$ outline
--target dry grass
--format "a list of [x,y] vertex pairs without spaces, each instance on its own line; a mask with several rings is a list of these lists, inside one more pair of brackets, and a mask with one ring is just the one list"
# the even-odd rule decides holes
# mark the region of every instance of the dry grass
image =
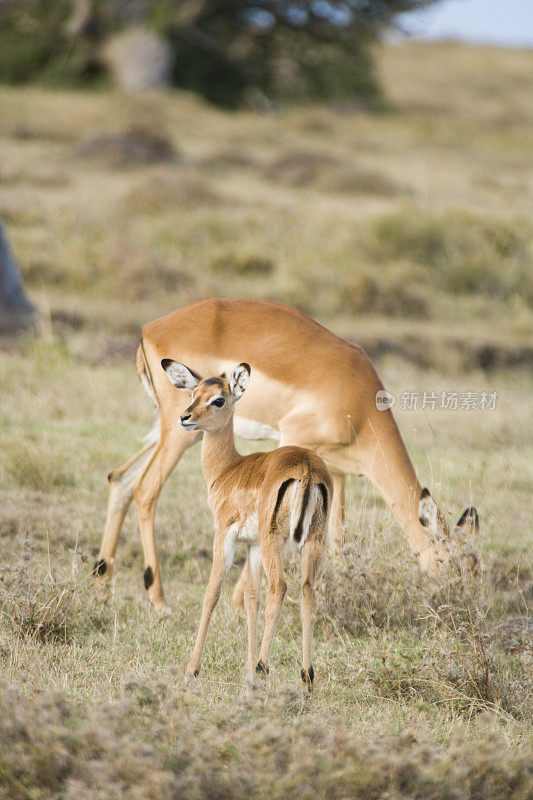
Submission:
[[177,207],[182,207],[186,209],[197,206],[209,206],[220,202],[220,197],[207,178],[199,172],[189,169],[169,175],[165,172],[142,179],[130,192],[124,200],[124,209],[129,214],[156,214]]
[[21,486],[44,492],[52,490],[59,490],[74,486],[74,477],[72,473],[59,467],[56,462],[53,448],[48,444],[41,442],[36,436],[33,442],[18,441],[12,444],[5,456],[5,468],[8,476]]
[[[395,112],[377,115],[321,107],[226,115],[185,96],[51,93],[32,89],[3,91],[0,106],[1,176],[0,203],[29,291],[42,307],[47,336],[39,341],[21,340],[0,349],[0,672],[0,798],[220,797],[297,798],[528,798],[531,794],[531,660],[528,648],[509,648],[493,633],[504,620],[529,617],[533,603],[530,502],[533,458],[530,419],[532,331],[531,292],[531,225],[526,221],[533,199],[529,145],[531,54],[415,44],[384,50],[379,58]],[[147,608],[142,581],[142,552],[133,513],[127,518],[110,593],[95,598],[89,573],[99,544],[107,494],[106,473],[129,457],[154,421],[132,364],[141,324],[201,295],[216,294],[278,298],[308,311],[345,336],[368,344],[387,387],[393,392],[498,391],[496,411],[403,410],[397,402],[397,419],[419,474],[452,522],[466,505],[478,505],[482,522],[479,544],[486,568],[480,586],[466,586],[454,576],[438,588],[421,579],[389,512],[364,482],[351,478],[347,493],[348,545],[323,583],[315,656],[316,695],[309,705],[294,693],[299,681],[300,621],[296,603],[285,604],[268,684],[251,699],[241,693],[246,631],[229,603],[235,568],[213,620],[198,687],[186,691],[181,684],[210,564],[212,525],[196,450],[187,453],[158,504],[157,531],[164,580],[174,616],[161,621]],[[141,119],[151,119],[149,135],[162,133],[180,158],[160,164],[109,163],[105,153],[83,160],[72,153],[89,136],[130,130]],[[289,569],[289,596],[298,597],[295,565]]]
[[[525,131],[533,119],[531,96],[533,81],[530,70],[531,50],[510,50],[503,52],[489,46],[469,47],[449,42],[440,44],[412,43],[384,49],[378,63],[382,78],[386,84],[390,101],[403,109],[410,109],[418,113],[428,121],[432,116],[440,121],[443,137],[454,131],[454,125],[467,125],[473,122],[480,127],[480,135],[494,131]],[[416,80],[413,74],[413,66],[417,63]]]
[[104,627],[104,614],[102,609],[95,609],[86,602],[87,579],[80,580],[78,574],[83,559],[77,558],[76,551],[72,550],[72,573],[68,578],[56,579],[49,555],[47,572],[43,576],[43,564],[32,563],[32,539],[27,535],[22,544],[22,549],[18,562],[2,569],[0,576],[3,590],[0,611],[2,618],[2,628],[23,641],[31,640],[51,644],[72,644],[76,638],[83,637],[92,626]]
[[[129,796],[167,800],[177,798],[244,800],[250,797],[285,799],[327,797],[334,800],[394,797],[403,800],[465,800],[488,797],[523,800],[529,796],[533,777],[530,753],[511,754],[489,720],[484,720],[488,733],[482,747],[473,747],[464,729],[459,728],[450,749],[418,739],[409,728],[400,735],[376,738],[373,742],[356,740],[339,721],[314,719],[286,693],[251,718],[247,704],[216,705],[212,712],[215,724],[206,737],[203,716],[194,697],[137,678],[127,681],[118,699],[93,711],[80,722],[71,705],[52,693],[27,699],[6,688],[0,697],[0,743],[3,753],[1,798],[23,800],[33,797],[102,799]],[[161,742],[160,729],[172,731],[169,744]]]
[[[90,576],[105,507],[107,470],[127,457],[152,419],[130,361],[89,362],[57,344],[40,344],[1,357],[0,375],[5,391],[0,401],[5,449],[9,453],[19,433],[35,424],[48,433],[55,470],[62,472],[76,458],[76,484],[36,489],[0,464],[4,498],[1,537],[2,584],[0,648],[3,679],[25,697],[2,722],[11,736],[14,724],[31,747],[12,747],[3,764],[5,785],[30,788],[51,781],[50,796],[105,796],[110,781],[141,798],[157,785],[161,796],[260,796],[299,797],[303,791],[325,796],[426,797],[447,797],[443,786],[451,786],[458,797],[490,797],[492,783],[527,797],[531,706],[530,663],[521,653],[510,653],[485,638],[497,621],[527,614],[531,601],[531,566],[527,548],[527,487],[531,482],[530,440],[525,436],[530,380],[511,373],[491,376],[491,386],[500,392],[500,405],[491,415],[471,414],[456,438],[457,413],[398,411],[399,422],[421,476],[430,483],[443,508],[458,515],[463,506],[475,500],[482,516],[481,549],[487,570],[480,586],[468,587],[451,575],[449,583],[437,589],[422,580],[390,515],[361,481],[350,481],[347,506],[350,542],[323,585],[315,655],[316,695],[310,706],[297,697],[300,627],[297,605],[287,602],[275,645],[269,684],[250,700],[242,691],[246,631],[229,604],[235,569],[213,620],[200,681],[192,693],[181,688],[184,665],[191,646],[210,561],[211,522],[196,449],[188,453],[158,505],[158,539],[167,594],[175,612],[169,620],[159,620],[147,608],[142,585],[142,553],[134,519],[130,516],[119,548],[116,576],[109,596],[95,597]],[[458,378],[416,368],[395,358],[381,362],[381,371],[392,390],[451,387]],[[32,728],[42,706],[52,715],[46,731]],[[469,388],[479,392],[488,379],[481,372],[469,377]],[[289,596],[297,597],[297,568],[289,569]],[[317,751],[304,736],[308,726],[315,732]],[[410,779],[399,777],[398,769],[408,763]]]
[[388,197],[392,197],[401,193],[401,189],[383,174],[377,171],[354,165],[321,151],[300,151],[296,150],[285,153],[275,159],[263,172],[270,181],[294,187],[313,187],[319,190],[333,193],[337,192],[341,193]]

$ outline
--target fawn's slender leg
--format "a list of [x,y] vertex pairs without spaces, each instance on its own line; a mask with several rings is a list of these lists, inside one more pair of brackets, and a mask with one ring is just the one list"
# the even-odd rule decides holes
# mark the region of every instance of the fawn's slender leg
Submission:
[[154,528],[156,504],[162,487],[186,449],[193,444],[197,437],[177,426],[175,423],[162,429],[160,444],[153,454],[144,472],[132,489],[138,512],[145,564],[144,583],[151,604],[159,611],[164,612],[168,609],[162,585],[156,545]]
[[248,656],[246,672],[246,683],[249,688],[254,688],[255,669],[258,657],[257,622],[259,609],[262,568],[260,547],[257,545],[248,548],[247,559],[245,567],[246,572],[244,597],[248,626]]
[[132,486],[139,480],[159,445],[157,441],[148,444],[121,466],[109,474],[110,489],[105,529],[98,557],[93,570],[95,577],[106,581],[111,578],[118,541],[125,517],[133,499]]
[[213,547],[213,562],[204,598],[201,619],[194,647],[189,660],[186,673],[188,678],[197,677],[199,673],[206,636],[213,611],[219,599],[224,580],[230,565],[227,564],[224,552],[224,543],[220,539],[224,537],[224,532],[216,531]]
[[302,667],[301,671],[302,685],[310,694],[313,690],[314,672],[312,664],[312,656],[313,636],[316,617],[316,601],[315,586],[323,554],[323,545],[320,539],[313,537],[304,543],[301,553],[301,601],[300,608],[302,628]]
[[276,541],[272,541],[262,552],[263,564],[269,583],[266,602],[265,624],[260,651],[259,661],[256,667],[257,672],[267,674],[270,655],[274,635],[278,623],[287,586],[283,576],[283,569],[281,553]]

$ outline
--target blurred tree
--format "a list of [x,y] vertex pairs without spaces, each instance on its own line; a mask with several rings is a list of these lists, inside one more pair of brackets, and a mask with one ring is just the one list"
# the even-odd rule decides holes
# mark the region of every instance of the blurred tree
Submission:
[[198,91],[213,102],[234,107],[246,99],[295,100],[313,97],[333,99],[360,99],[370,104],[376,103],[379,97],[371,56],[371,44],[398,14],[432,3],[438,0],[3,0],[0,4],[0,80],[20,81],[44,77],[71,81],[93,78],[101,73],[100,45],[112,34],[127,27],[141,24],[152,28],[172,44],[174,57],[173,80],[176,86]]

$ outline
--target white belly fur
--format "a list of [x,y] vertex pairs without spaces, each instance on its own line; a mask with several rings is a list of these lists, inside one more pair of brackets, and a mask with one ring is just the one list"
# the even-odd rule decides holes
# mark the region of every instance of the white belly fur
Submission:
[[235,415],[234,420],[234,427],[235,433],[243,438],[255,440],[272,439],[279,441],[280,437],[280,432],[267,425]]
[[229,527],[226,534],[225,543],[226,571],[230,569],[232,565],[237,541],[245,541],[251,544],[258,542],[258,514],[253,514],[245,520],[244,524],[240,527],[235,523]]

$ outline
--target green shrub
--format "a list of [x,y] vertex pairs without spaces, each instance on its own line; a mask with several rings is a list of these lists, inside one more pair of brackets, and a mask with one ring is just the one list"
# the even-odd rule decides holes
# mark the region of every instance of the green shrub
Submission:
[[454,211],[439,217],[420,213],[410,208],[379,218],[374,225],[368,251],[380,264],[396,260],[405,260],[423,267],[424,284],[455,294],[475,294],[507,301],[518,295],[529,304],[533,304],[533,233],[527,221],[484,218],[471,213]]
[[36,4],[24,0],[16,3],[4,2],[0,11],[0,78],[3,82],[14,83],[21,83],[29,79],[44,68],[53,56],[58,47],[61,28],[69,12],[70,4],[66,2],[41,3],[37,13]]
[[74,85],[100,77],[101,70],[93,59],[93,46],[86,40],[69,41],[65,34],[65,24],[72,12],[72,4],[66,0],[5,0],[0,3],[0,82],[19,84],[38,79],[42,82],[54,85]]
[[338,312],[352,314],[381,314],[395,316],[429,317],[431,310],[431,295],[427,287],[419,279],[420,269],[404,263],[394,265],[385,269],[365,269],[348,275],[338,283]]
[[228,254],[215,258],[211,263],[211,268],[215,273],[230,274],[244,277],[249,276],[261,276],[270,275],[274,268],[274,264],[270,259],[260,255],[254,255],[242,256],[234,254]]

